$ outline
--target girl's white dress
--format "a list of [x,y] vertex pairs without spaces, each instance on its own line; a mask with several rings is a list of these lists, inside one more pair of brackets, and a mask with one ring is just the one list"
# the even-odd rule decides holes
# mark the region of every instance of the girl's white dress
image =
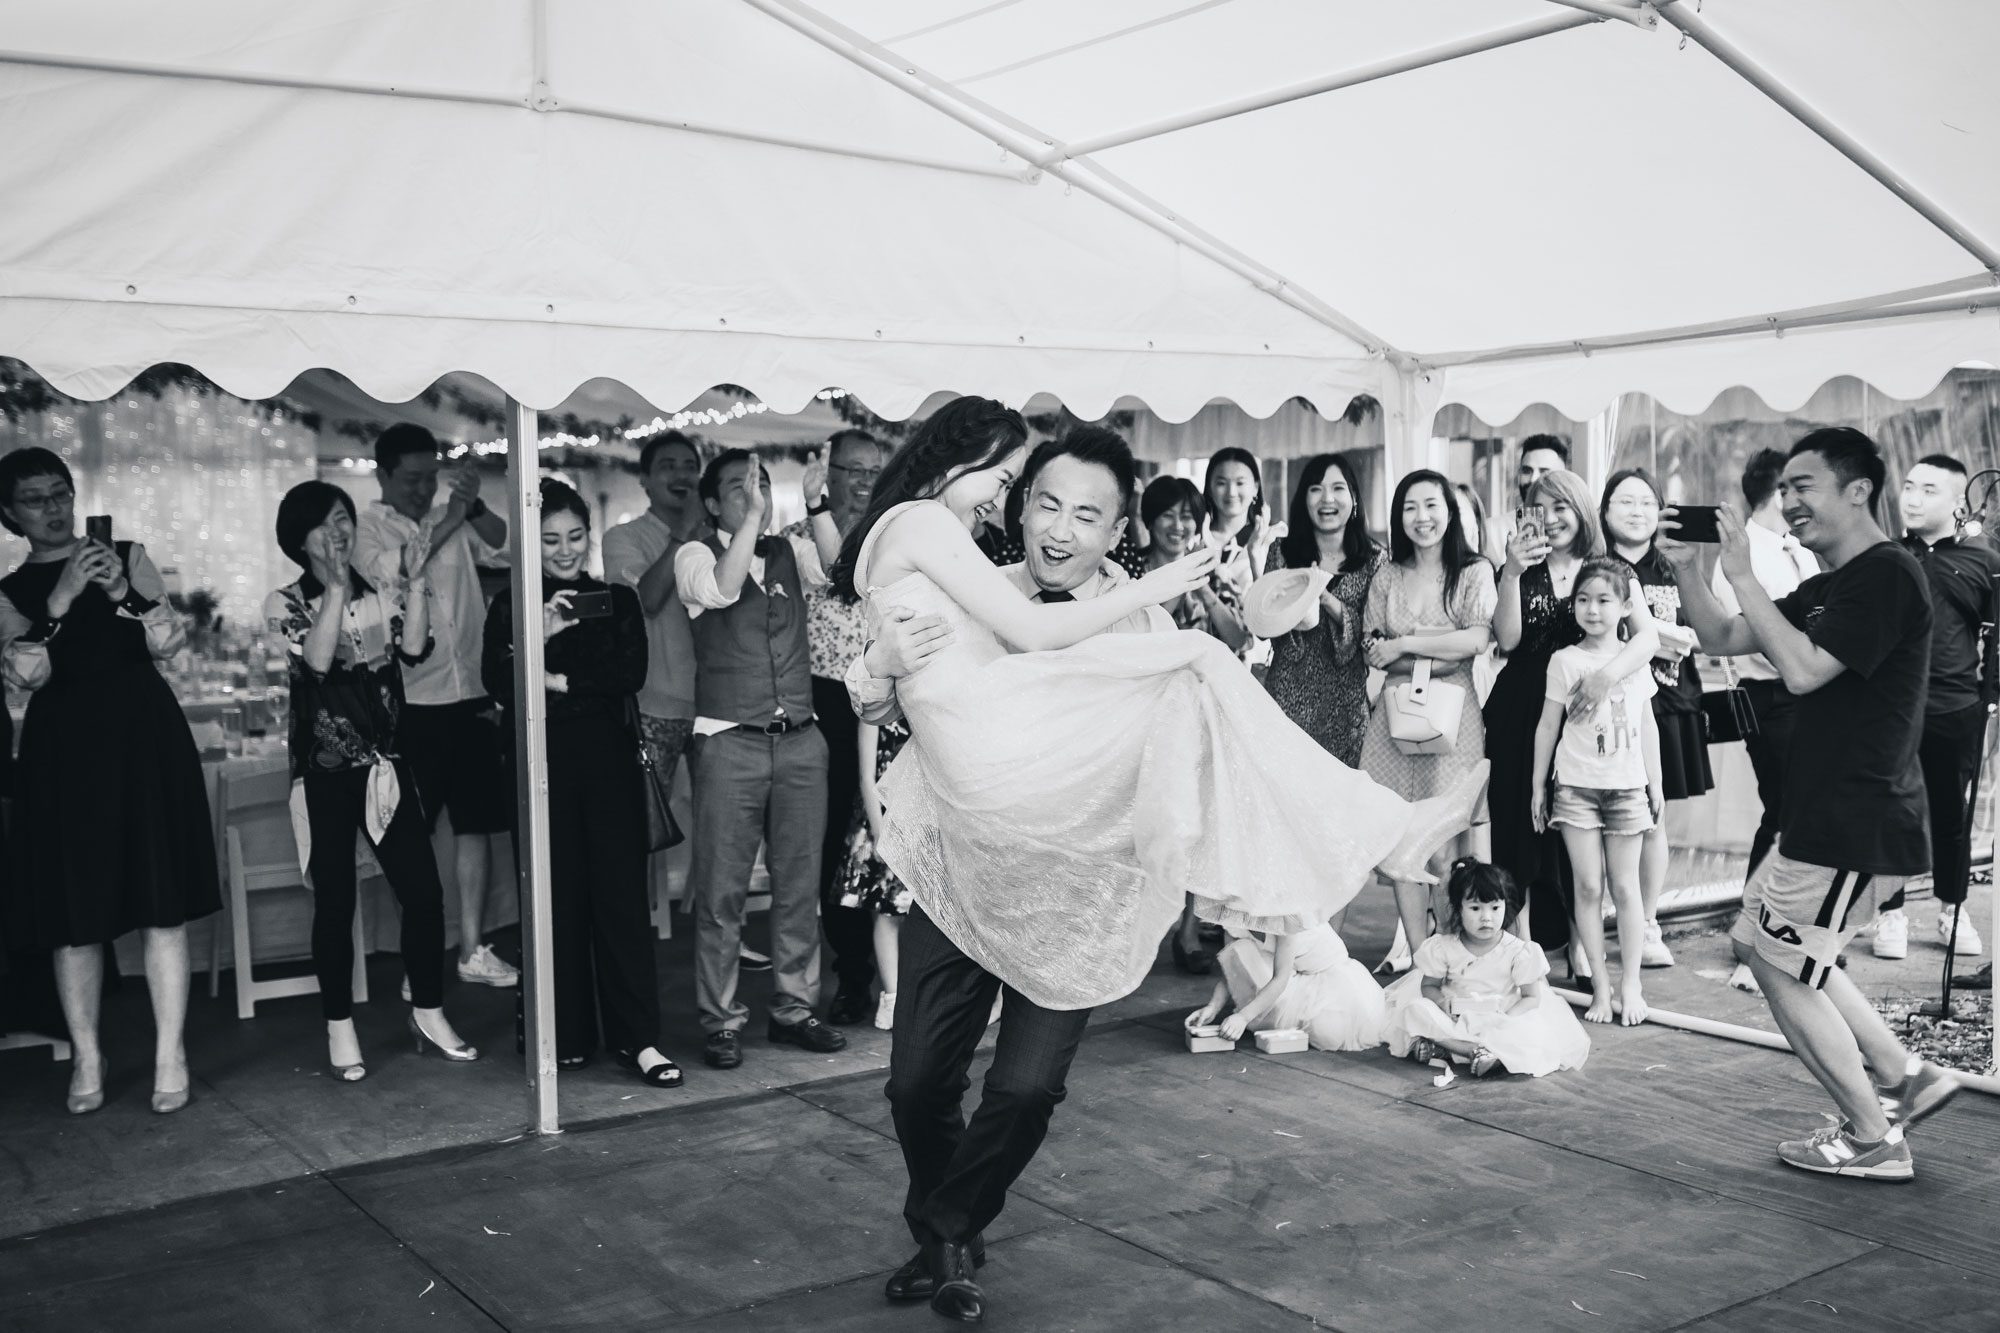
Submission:
[[[1483,956],[1471,954],[1457,934],[1432,936],[1416,949],[1412,969],[1387,988],[1387,1040],[1392,1055],[1406,1056],[1415,1037],[1464,1039],[1476,1042],[1497,1056],[1508,1072],[1540,1076],[1562,1069],[1581,1068],[1589,1054],[1590,1040],[1568,1004],[1545,987],[1539,1005],[1522,1015],[1504,1012],[1519,999],[1520,987],[1547,976],[1548,964],[1542,951],[1511,934],[1503,934],[1494,948]],[[1452,1012],[1448,1013],[1421,993],[1425,976],[1440,978]]]
[[1410,804],[1334,758],[1289,720],[1245,666],[1211,635],[1195,632],[1105,633],[1058,652],[1012,653],[924,574],[876,588],[866,581],[873,547],[884,528],[917,500],[883,515],[858,554],[855,583],[866,590],[870,626],[890,607],[943,616],[954,642],[896,685],[911,737],[880,783],[887,811],[881,854],[937,925],[968,956],[1035,1003],[1057,1010],[1091,1007],[1123,997],[1142,981],[1190,892],[1202,916],[1253,930],[1291,934],[1324,921],[1369,882],[1373,866],[1396,848],[1411,819]]
[[[1321,922],[1295,935],[1293,976],[1269,1011],[1250,1025],[1250,1031],[1295,1028],[1305,1030],[1312,1048],[1330,1051],[1359,1051],[1383,1044],[1386,1012],[1384,991],[1364,965],[1352,959],[1341,937],[1331,926]],[[1223,950],[1220,960],[1235,1006],[1241,1009],[1272,976],[1274,949],[1248,939],[1235,939]]]

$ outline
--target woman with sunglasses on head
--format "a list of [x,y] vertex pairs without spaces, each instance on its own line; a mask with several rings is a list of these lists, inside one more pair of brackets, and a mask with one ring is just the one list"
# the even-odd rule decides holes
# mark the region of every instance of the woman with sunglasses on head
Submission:
[[0,652],[8,683],[33,692],[21,734],[14,868],[8,936],[15,946],[53,949],[58,991],[75,1050],[67,1109],[76,1115],[98,1109],[105,1097],[105,1062],[98,1031],[105,945],[130,930],[144,930],[145,970],[156,1023],[152,1109],[165,1115],[187,1105],[191,1083],[182,1039],[190,981],[185,924],[221,907],[211,819],[196,746],[176,698],[154,663],[171,657],[185,642],[185,627],[167,602],[161,577],[138,543],[106,541],[77,532],[74,479],[60,457],[42,448],[24,448],[0,458],[0,523],[29,542],[28,560],[0,583]]

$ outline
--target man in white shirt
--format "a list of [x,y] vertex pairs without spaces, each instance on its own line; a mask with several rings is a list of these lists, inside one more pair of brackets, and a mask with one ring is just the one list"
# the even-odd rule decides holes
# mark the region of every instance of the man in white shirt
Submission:
[[[1092,1010],[1053,1010],[1023,1000],[1002,1022],[1011,1025],[996,1048],[979,1107],[968,1124],[959,1110],[974,1049],[988,1019],[992,976],[948,939],[918,906],[904,920],[898,943],[898,974],[908,981],[896,1003],[889,1095],[910,1181],[904,1213],[920,1252],[887,1280],[885,1294],[891,1302],[933,1301],[933,1309],[965,1321],[983,1315],[984,1295],[965,1272],[940,1282],[941,1242],[950,1235],[975,1233],[967,1246],[973,1266],[984,1260],[983,1228],[997,1215],[1009,1187],[1031,1161],[1046,1132]],[[1033,451],[1018,484],[1027,497],[1020,513],[1026,561],[1001,570],[1027,597],[1043,601],[1090,599],[1125,579],[1109,556],[1125,527],[1126,500],[1134,489],[1134,462],[1125,441],[1102,427],[1082,427]],[[940,617],[897,617],[848,669],[847,680],[855,711],[876,724],[896,718],[895,682],[952,641]],[[1117,623],[1104,632],[1179,632],[1169,614],[1155,604]]]
[[[1746,694],[1757,722],[1757,732],[1744,740],[1764,809],[1751,848],[1749,872],[1753,872],[1777,838],[1784,790],[1784,758],[1792,736],[1795,700],[1767,656],[1756,652],[1727,659]],[[1794,591],[1803,580],[1820,572],[1817,559],[1791,535],[1780,511],[1779,481],[1786,465],[1786,454],[1768,448],[1751,457],[1742,475],[1741,485],[1749,513],[1746,527],[1754,579],[1774,601]],[[1740,603],[1718,563],[1711,577],[1711,590],[1729,615],[1740,614]]]
[[[642,737],[661,780],[669,784],[694,732],[696,667],[692,631],[687,609],[676,592],[675,555],[707,528],[707,515],[698,493],[702,465],[694,444],[679,431],[664,431],[647,439],[640,455],[640,481],[650,503],[645,513],[604,533],[601,550],[605,581],[632,586],[639,596],[648,631],[648,669],[645,683],[637,697]],[[654,859],[656,897],[666,861]]]
[[805,487],[814,540],[764,536],[771,507],[769,482],[754,454],[731,449],[707,464],[698,487],[716,530],[677,549],[673,567],[676,590],[690,617],[697,667],[694,736],[689,755],[694,788],[693,859],[690,880],[696,923],[696,994],[708,1065],[723,1070],[741,1065],[740,1036],[749,1014],[737,995],[741,942],[750,876],[761,841],[771,888],[770,923],[774,994],[766,1040],[824,1053],[844,1049],[845,1037],[813,1015],[819,988],[819,864],[826,817],[827,747],[815,724],[809,669],[805,589],[827,583],[824,567],[839,555],[840,537],[822,497],[827,473],[822,457],[808,465]]
[[375,444],[376,476],[383,499],[368,506],[358,522],[353,565],[380,588],[422,571],[428,579],[430,624],[436,647],[422,664],[403,668],[406,700],[395,741],[414,777],[442,879],[457,885],[460,925],[458,972],[461,980],[505,988],[518,984],[520,973],[483,942],[485,907],[492,864],[491,839],[509,828],[512,794],[506,781],[497,709],[483,689],[481,667],[486,608],[479,581],[479,564],[502,562],[507,524],[479,498],[479,476],[470,459],[451,473],[448,503],[434,509],[441,469],[438,442],[425,427],[402,422],[383,431]]

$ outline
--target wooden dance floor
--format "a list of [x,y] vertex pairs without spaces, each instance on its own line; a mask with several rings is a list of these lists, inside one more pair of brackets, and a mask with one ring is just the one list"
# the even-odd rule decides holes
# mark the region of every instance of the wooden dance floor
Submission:
[[[1789,1056],[1655,1028],[1601,1032],[1583,1073],[1433,1088],[1428,1071],[1377,1055],[1186,1055],[1176,1027],[1205,985],[1160,969],[1139,993],[1100,1016],[1083,1047],[1049,1141],[993,1231],[984,1278],[993,1330],[1892,1330],[1993,1330],[2000,1301],[2000,1102],[1970,1093],[1914,1135],[1920,1179],[1903,1187],[1812,1177],[1778,1165],[1776,1140],[1815,1127],[1827,1102]],[[288,1116],[248,1081],[205,1074],[189,1113],[148,1117],[141,1084],[117,1082],[106,1111],[73,1121],[59,1113],[64,1074],[14,1052],[0,1068],[0,1231],[1,1329],[485,1329],[914,1330],[946,1327],[925,1308],[887,1307],[880,1282],[912,1249],[899,1217],[901,1165],[882,1092],[886,1037],[869,1031],[836,1061],[770,1050],[754,1025],[739,1078],[712,1074],[679,1042],[691,1086],[676,1097],[592,1069],[570,1113],[598,1115],[555,1139],[513,1138],[520,1101],[502,1101],[481,1140],[396,1154],[397,1133],[362,1121],[455,1116],[466,1100],[451,1076],[476,1072],[484,1100],[505,1095],[520,1066],[507,1053],[464,1071],[381,1047],[368,1082],[348,1089],[311,1075],[312,1002],[291,1001],[280,1022],[305,1035],[286,1070],[317,1109]],[[484,992],[480,1039],[499,1049],[511,1031],[511,998]],[[143,1183],[151,1164],[183,1197]]]

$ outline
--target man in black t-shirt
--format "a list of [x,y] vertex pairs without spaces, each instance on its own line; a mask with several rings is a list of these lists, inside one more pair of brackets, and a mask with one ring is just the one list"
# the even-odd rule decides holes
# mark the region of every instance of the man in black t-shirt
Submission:
[[[1927,705],[1919,751],[1930,815],[1933,891],[1940,906],[1936,940],[1947,945],[1957,922],[1956,952],[1962,956],[1978,955],[1984,948],[1971,919],[1949,909],[1967,898],[1971,831],[1967,796],[1985,736],[1993,674],[1990,644],[1981,643],[1981,624],[1991,619],[1995,580],[2000,577],[2000,555],[1978,538],[1958,533],[1968,483],[1965,465],[1947,455],[1933,453],[1914,463],[1904,479],[1899,506],[1906,534],[1902,543],[1924,569],[1932,597],[1934,619]],[[1909,926],[1899,898],[1885,902],[1873,945],[1876,957],[1896,959],[1907,956]]]
[[1924,572],[1909,552],[1888,538],[1875,515],[1887,472],[1874,441],[1850,427],[1814,431],[1793,447],[1781,482],[1784,516],[1794,536],[1828,568],[1774,603],[1754,577],[1742,521],[1726,506],[1721,519],[1721,568],[1743,610],[1733,617],[1720,605],[1702,576],[1693,546],[1663,539],[1658,548],[1673,563],[1687,618],[1711,655],[1763,652],[1798,699],[1777,847],[1756,867],[1732,936],[1737,954],[1750,966],[1791,1046],[1840,1107],[1844,1123],[1778,1147],[1781,1160],[1800,1169],[1872,1179],[1909,1180],[1915,1172],[1903,1131],[1942,1107],[1959,1089],[1952,1073],[1913,1058],[1837,963],[1840,951],[1909,877],[1930,865],[1928,814],[1918,754],[1929,677],[1932,607]]

